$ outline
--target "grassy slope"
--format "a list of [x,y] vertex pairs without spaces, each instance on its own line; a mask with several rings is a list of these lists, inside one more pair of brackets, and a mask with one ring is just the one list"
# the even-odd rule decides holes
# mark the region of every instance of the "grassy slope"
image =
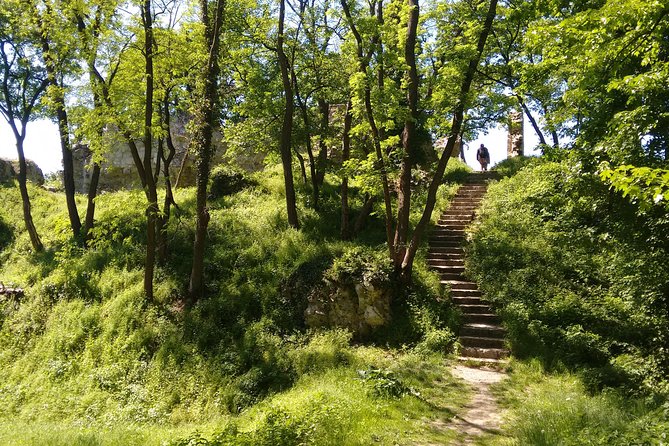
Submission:
[[[298,418],[313,413],[333,422],[318,444],[341,444],[336,438],[347,438],[345,444],[368,444],[371,438],[390,445],[399,438],[425,436],[426,418],[448,416],[462,401],[464,390],[453,383],[440,359],[406,350],[352,347],[346,338],[335,355],[318,341],[289,329],[298,323],[281,289],[299,274],[319,274],[324,262],[356,244],[337,240],[336,195],[331,187],[321,215],[304,207],[300,212],[303,227],[299,232],[286,227],[280,173],[276,170],[258,178],[259,186],[217,200],[211,205],[210,246],[207,262],[210,296],[189,312],[177,310],[188,272],[193,211],[193,190],[179,190],[176,198],[181,208],[170,227],[171,258],[156,273],[156,303],[147,306],[142,294],[143,228],[143,195],[139,192],[102,193],[97,202],[97,224],[91,250],[83,250],[71,244],[63,196],[31,187],[35,222],[48,251],[31,255],[29,241],[21,223],[19,195],[14,187],[0,187],[0,224],[12,240],[0,246],[0,280],[26,288],[26,297],[19,302],[0,299],[0,408],[0,444],[153,444],[184,436],[196,429],[211,433],[230,422],[243,431],[273,432],[276,407],[285,407]],[[397,380],[417,388],[423,397],[380,398],[369,392],[355,371],[373,366],[395,371]],[[443,323],[416,304],[409,313],[410,339]],[[427,300],[439,285],[419,260],[417,267],[420,299]],[[357,243],[381,249],[382,227],[376,219]],[[312,403],[326,397],[328,412],[319,415]],[[435,442],[447,439],[450,433],[434,432]],[[445,188],[439,196],[442,204],[453,188]]]

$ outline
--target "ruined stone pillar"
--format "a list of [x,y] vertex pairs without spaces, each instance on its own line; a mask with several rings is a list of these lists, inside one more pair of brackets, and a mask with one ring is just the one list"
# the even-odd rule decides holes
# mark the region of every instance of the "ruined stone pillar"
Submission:
[[509,158],[517,156],[524,156],[523,143],[523,137],[524,133],[523,122],[523,113],[517,110],[514,110],[509,113],[509,127],[507,145],[507,157]]

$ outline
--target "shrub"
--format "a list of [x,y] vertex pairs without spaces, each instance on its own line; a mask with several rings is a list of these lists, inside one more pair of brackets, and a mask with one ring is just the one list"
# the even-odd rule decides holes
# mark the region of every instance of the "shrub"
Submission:
[[491,186],[483,205],[480,222],[474,229],[471,243],[468,247],[467,272],[478,280],[482,289],[504,319],[514,352],[521,356],[541,356],[548,364],[562,362],[572,367],[587,367],[587,381],[592,388],[623,385],[632,391],[642,385],[648,390],[662,389],[669,366],[666,352],[669,340],[664,329],[669,320],[665,296],[669,279],[669,254],[667,242],[652,238],[658,221],[611,192],[597,176],[584,171],[581,164],[568,159],[560,163],[548,162],[530,164],[515,175]]
[[229,166],[221,165],[213,169],[210,176],[209,193],[209,199],[213,200],[236,193],[248,187],[256,185],[258,184],[256,182],[246,177],[244,173]]

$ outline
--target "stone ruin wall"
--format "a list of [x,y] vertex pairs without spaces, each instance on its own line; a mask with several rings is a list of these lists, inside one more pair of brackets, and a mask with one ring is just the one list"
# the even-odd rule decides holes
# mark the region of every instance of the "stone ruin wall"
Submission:
[[[112,146],[110,150],[105,154],[98,187],[98,191],[111,191],[125,189],[142,188],[132,155],[127,144],[119,142]],[[171,131],[176,153],[170,165],[170,179],[174,187],[178,174],[182,171],[178,187],[194,186],[196,175],[194,156],[187,154],[189,142],[186,129],[187,117],[184,115],[173,118]],[[75,185],[77,192],[87,194],[92,172],[91,153],[87,146],[83,145],[78,145],[73,149]],[[255,155],[244,157],[235,157],[235,161],[243,168],[249,170],[257,170],[263,166],[263,157]],[[215,151],[211,165],[215,166],[223,161],[225,154],[225,144],[220,133],[214,133],[214,141]],[[152,150],[154,167],[157,157],[157,143]],[[143,155],[143,145],[141,141],[136,142],[141,158]],[[168,151],[166,145],[163,150]],[[159,182],[162,185],[162,177]]]
[[515,110],[510,112],[509,117],[509,127],[507,143],[507,157],[509,158],[517,156],[524,156],[524,125],[522,112]]

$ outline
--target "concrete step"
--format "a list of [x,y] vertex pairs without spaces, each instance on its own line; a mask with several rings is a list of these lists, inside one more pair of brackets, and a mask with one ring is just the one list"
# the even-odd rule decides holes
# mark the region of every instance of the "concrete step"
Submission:
[[506,330],[502,327],[498,325],[494,324],[481,324],[472,323],[468,324],[465,324],[461,327],[460,332],[460,336],[473,336],[495,338],[503,338],[506,334]]
[[489,348],[465,347],[463,346],[460,351],[460,355],[466,358],[470,358],[501,359],[508,357],[509,353],[507,349]]
[[486,348],[505,349],[505,343],[504,339],[483,337],[465,336],[460,336],[460,341],[463,346],[468,347]]
[[468,313],[463,313],[463,321],[467,324],[480,324],[497,325],[501,323],[500,317],[495,314],[491,313],[486,314]]

